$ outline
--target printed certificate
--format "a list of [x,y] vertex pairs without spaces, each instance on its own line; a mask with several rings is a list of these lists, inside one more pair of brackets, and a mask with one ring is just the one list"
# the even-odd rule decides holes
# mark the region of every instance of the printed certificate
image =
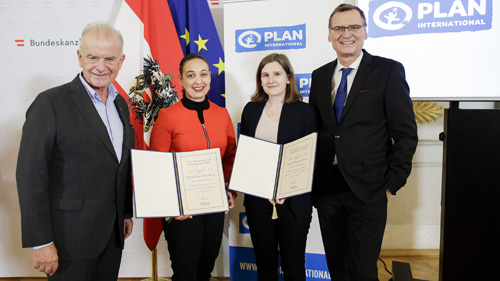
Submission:
[[186,214],[193,215],[228,211],[228,202],[219,148],[205,150],[185,152],[164,152],[132,149],[131,154],[134,189],[134,195],[135,213],[137,218],[160,217],[174,217]]
[[282,145],[269,142],[243,135],[240,135],[229,187],[232,190],[268,199],[282,199],[306,193],[311,191],[316,148],[317,133],[312,133],[292,142]]

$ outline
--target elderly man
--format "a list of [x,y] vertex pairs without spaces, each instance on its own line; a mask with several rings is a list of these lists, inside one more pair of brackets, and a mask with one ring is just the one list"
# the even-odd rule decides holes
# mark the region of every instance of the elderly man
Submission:
[[23,247],[32,247],[34,268],[47,274],[50,280],[117,280],[124,241],[132,232],[132,203],[130,149],[134,147],[134,135],[130,124],[127,104],[112,85],[126,56],[122,54],[123,39],[120,33],[109,24],[95,23],[86,26],[82,33],[80,48],[77,53],[82,72],[77,75],[73,81],[40,93],[27,111],[18,158],[17,181],[21,211]]

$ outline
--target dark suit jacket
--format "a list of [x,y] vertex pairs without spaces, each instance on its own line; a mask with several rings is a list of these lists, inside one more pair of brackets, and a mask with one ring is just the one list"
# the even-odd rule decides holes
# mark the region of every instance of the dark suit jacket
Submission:
[[340,170],[349,186],[357,197],[364,202],[372,202],[383,197],[387,188],[394,195],[406,182],[411,170],[411,162],[418,140],[412,102],[409,96],[409,88],[405,78],[404,67],[398,62],[388,59],[371,55],[363,50],[364,54],[346,101],[339,124],[337,123],[332,107],[332,79],[337,60],[329,63],[319,68],[312,73],[312,80],[310,102],[316,109],[319,129],[316,166],[313,189],[314,198],[320,198],[327,188],[334,156],[336,153]]
[[[280,122],[278,128],[278,132],[277,143],[284,144],[293,141],[316,131],[316,123],[314,109],[309,105],[302,102],[284,103],[280,117]],[[248,102],[242,113],[241,126],[240,133],[249,136],[254,137],[257,126],[264,109],[265,103]],[[310,193],[297,196],[286,199],[285,204],[297,218],[310,216],[312,211],[312,201]],[[245,195],[244,204],[246,208],[269,208],[270,205],[268,200],[249,195]]]
[[123,219],[132,217],[132,201],[130,156],[130,149],[134,147],[134,135],[130,123],[127,103],[119,94],[114,101],[124,127],[123,148],[120,164],[104,124],[78,76],[71,82],[40,93],[27,111],[20,148],[16,173],[22,221],[22,235],[23,247],[31,247],[45,244],[54,241],[58,254],[62,258],[75,261],[93,258],[103,251],[118,220],[122,246],[123,246]]

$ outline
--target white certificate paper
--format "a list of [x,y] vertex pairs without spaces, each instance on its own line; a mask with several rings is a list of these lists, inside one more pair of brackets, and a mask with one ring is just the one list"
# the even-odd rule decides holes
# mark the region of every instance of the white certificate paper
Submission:
[[178,170],[180,191],[183,204],[184,214],[190,214],[209,213],[223,211],[228,211],[228,206],[227,193],[225,187],[225,182],[219,148],[207,150],[181,153],[177,153],[176,156]]
[[229,210],[219,148],[205,150],[175,153],[132,149],[131,155],[134,189],[134,200],[136,217],[140,218],[157,217],[173,217],[188,214],[193,215],[206,213],[223,212]]
[[280,199],[289,197],[309,192],[311,192],[315,158],[316,146],[316,140],[317,134],[314,133],[290,143],[284,145],[282,151],[282,159],[280,167],[279,178],[276,197]]
[[311,134],[289,143],[281,145],[261,140],[244,135],[240,135],[239,139],[230,182],[228,189],[268,199],[278,198],[281,199],[306,193],[311,191],[316,148],[317,133],[311,133]]

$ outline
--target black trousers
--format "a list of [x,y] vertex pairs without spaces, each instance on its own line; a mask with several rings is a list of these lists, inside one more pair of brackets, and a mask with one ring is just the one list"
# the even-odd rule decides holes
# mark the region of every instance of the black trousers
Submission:
[[119,242],[118,222],[115,227],[110,236],[108,244],[102,253],[97,257],[93,259],[81,261],[70,261],[63,258],[59,258],[59,268],[53,276],[48,276],[49,281],[116,281],[118,276],[122,255],[122,248]]
[[303,218],[297,219],[287,207],[276,203],[278,219],[272,221],[272,205],[268,202],[269,208],[252,208],[246,205],[246,213],[252,241],[256,258],[258,281],[278,281],[278,257],[281,256],[281,263],[285,281],[305,281],[305,260],[306,240],[311,220],[311,216]]
[[385,196],[372,203],[365,203],[359,200],[349,187],[337,167],[333,165],[329,191],[318,203],[317,209],[326,258],[332,281],[378,281],[378,275],[377,262],[380,252],[387,219],[387,200]]
[[222,239],[224,224],[224,213],[215,213],[213,214],[199,215],[183,221],[172,220],[169,222],[163,221],[163,227],[168,246],[173,274],[172,281],[209,281],[219,252]]

